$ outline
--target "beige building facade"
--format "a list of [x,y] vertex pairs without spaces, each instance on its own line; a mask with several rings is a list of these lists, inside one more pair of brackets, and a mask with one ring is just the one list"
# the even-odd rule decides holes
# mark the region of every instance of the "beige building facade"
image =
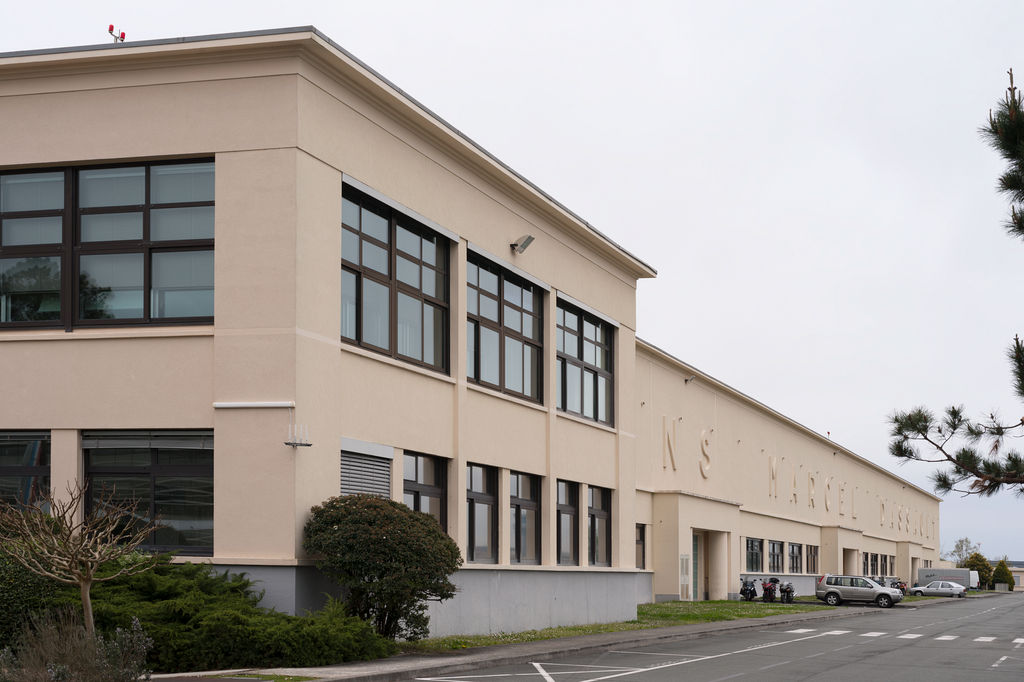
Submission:
[[38,482],[59,490],[81,482],[133,496],[165,522],[150,546],[247,573],[263,582],[267,603],[292,612],[315,607],[326,586],[302,550],[302,529],[310,507],[335,494],[363,491],[388,495],[435,516],[464,552],[459,596],[432,611],[434,633],[479,632],[635,617],[635,603],[657,599],[718,599],[735,595],[742,574],[790,575],[807,586],[823,571],[903,575],[938,556],[939,500],[636,337],[636,283],[656,272],[312,28],[0,54],[0,376],[0,495],[27,500]]

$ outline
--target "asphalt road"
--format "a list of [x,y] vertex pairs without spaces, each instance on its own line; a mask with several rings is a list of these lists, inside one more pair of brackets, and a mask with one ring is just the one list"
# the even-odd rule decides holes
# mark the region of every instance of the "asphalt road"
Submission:
[[724,632],[711,636],[652,646],[563,657],[514,666],[494,667],[447,676],[409,678],[434,682],[595,682],[614,679],[626,682],[654,682],[688,680],[712,682],[745,678],[760,681],[806,680],[835,682],[854,681],[926,680],[930,682],[977,680],[997,682],[1024,680],[1024,598],[1013,594],[998,598],[958,600],[917,609],[912,603],[885,610],[872,606],[847,606],[862,615],[804,624],[807,626],[782,625],[755,630]]

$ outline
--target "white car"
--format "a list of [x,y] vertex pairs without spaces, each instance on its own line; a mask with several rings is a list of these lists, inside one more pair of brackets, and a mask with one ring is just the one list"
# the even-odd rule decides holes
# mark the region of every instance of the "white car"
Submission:
[[922,587],[915,587],[911,589],[911,594],[915,596],[934,596],[957,597],[963,598],[966,594],[966,587],[958,583],[949,581],[933,581]]

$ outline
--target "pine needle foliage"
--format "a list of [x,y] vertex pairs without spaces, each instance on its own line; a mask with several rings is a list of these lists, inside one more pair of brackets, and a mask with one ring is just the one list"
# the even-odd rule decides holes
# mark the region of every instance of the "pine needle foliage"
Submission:
[[1010,591],[1013,591],[1015,586],[1015,581],[1005,559],[1001,559],[997,565],[993,572],[992,581],[994,583],[1003,583],[1007,584]]
[[[987,497],[1008,489],[1024,497],[1024,456],[1007,445],[1010,439],[1024,436],[1024,419],[1003,421],[994,411],[979,419],[967,418],[963,405],[952,405],[940,416],[923,407],[893,413],[889,418],[891,429],[890,454],[903,462],[916,461],[946,464],[930,476],[936,491],[941,494],[953,492]],[[1011,204],[1010,216],[1005,226],[1011,236],[1024,239],[1024,102],[1010,68],[1008,72],[1010,83],[1003,98],[989,114],[988,124],[979,129],[984,138],[1008,163],[1007,169],[999,180],[999,190],[1008,196]],[[1024,402],[1024,345],[1018,335],[1007,350],[1015,394]]]
[[1010,82],[1003,100],[999,103],[994,111],[990,110],[988,125],[981,128],[981,132],[991,146],[998,151],[1008,163],[1008,167],[999,180],[999,190],[1009,197],[1011,204],[1011,214],[1005,228],[1012,236],[1024,239],[1024,169],[1024,110],[1020,91],[1015,87],[1012,69],[1008,71]]

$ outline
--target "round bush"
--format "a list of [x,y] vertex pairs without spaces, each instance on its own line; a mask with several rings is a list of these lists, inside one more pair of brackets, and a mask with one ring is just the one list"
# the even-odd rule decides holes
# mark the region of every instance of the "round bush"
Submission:
[[348,591],[346,601],[349,613],[372,623],[378,633],[385,637],[413,640],[425,637],[429,632],[425,601],[443,601],[455,595],[455,587],[449,577],[463,564],[457,546],[433,518],[426,514],[413,511],[403,504],[372,495],[352,495],[332,498],[313,508],[305,527],[304,548],[317,558],[317,567]]

